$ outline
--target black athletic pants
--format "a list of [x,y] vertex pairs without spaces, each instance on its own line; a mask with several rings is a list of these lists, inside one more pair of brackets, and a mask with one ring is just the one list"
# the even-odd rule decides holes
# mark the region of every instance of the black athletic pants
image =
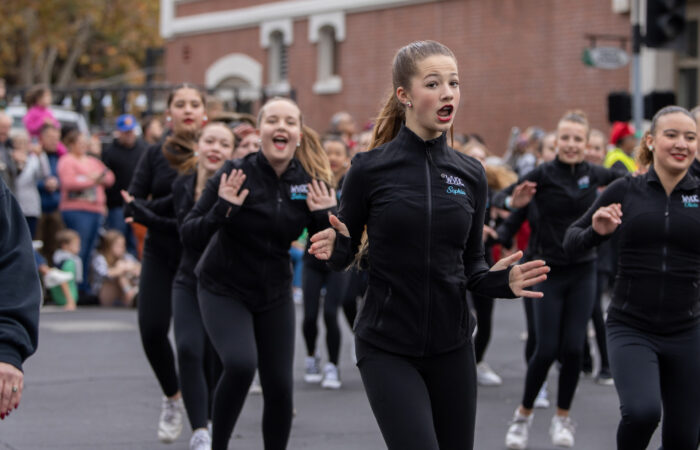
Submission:
[[[592,319],[596,337],[596,341],[601,359],[601,370],[609,369],[608,353],[607,351],[605,325],[602,306],[602,297],[609,282],[609,274],[606,272],[597,272],[596,277],[596,296],[593,306]],[[592,364],[589,342],[587,336],[584,339],[584,363],[587,358],[590,359]]]
[[142,265],[139,283],[138,310],[138,320],[142,344],[147,358],[159,382],[165,396],[171,397],[179,391],[179,386],[174,354],[168,335],[172,316],[172,308],[171,289],[179,260],[173,260],[171,252],[161,252],[150,246],[147,238],[142,259]]
[[546,378],[550,367],[555,360],[559,359],[562,364],[559,376],[557,407],[566,410],[570,408],[579,378],[583,349],[583,341],[586,334],[586,327],[591,314],[595,293],[595,263],[591,262],[564,266],[552,266],[547,281],[537,285],[534,289],[543,292],[544,297],[533,301],[533,307],[536,331],[536,344],[534,353],[529,361],[522,404],[526,409],[531,409],[538,392]]
[[522,300],[525,313],[527,332],[527,337],[525,347],[525,362],[526,366],[534,353],[536,342],[536,334],[533,305],[533,299],[524,297]]
[[360,339],[356,339],[356,348],[359,369],[368,398],[388,449],[393,450],[467,450],[473,448],[476,405],[476,373],[473,349],[471,342],[456,350],[437,356],[418,358],[403,356],[384,351]]
[[187,281],[176,279],[173,285],[173,317],[178,366],[180,373],[181,390],[184,403],[192,429],[206,428],[208,420],[211,416],[213,392],[221,372],[221,363],[206,333],[200,312],[197,296],[196,278]]
[[481,362],[485,353],[487,347],[490,341],[492,329],[492,319],[494,302],[493,298],[469,292],[469,297],[471,300],[472,306],[475,312],[477,325],[476,333],[474,337],[474,347],[476,362]]
[[293,379],[294,331],[295,327],[294,308],[291,296],[278,306],[261,311],[253,311],[242,300],[229,296],[223,296],[209,291],[200,284],[198,288],[199,302],[204,325],[223,365],[223,371],[216,388],[213,409],[213,423],[212,450],[227,450],[230,437],[246,397],[256,369],[259,373],[264,402],[262,424],[264,448],[268,450],[286,449],[291,427],[293,405],[292,401]]
[[609,318],[607,323],[608,343],[611,368],[620,401],[621,419],[617,434],[618,450],[629,450],[646,449],[650,439],[659,422],[663,409],[662,444],[664,450],[697,450],[700,431],[700,325],[685,331],[670,335],[657,335],[641,331],[615,319]]
[[330,362],[338,366],[341,335],[338,320],[338,309],[346,291],[348,278],[348,272],[340,272],[319,270],[311,264],[306,264],[303,273],[304,316],[302,328],[307,350],[307,355],[312,356],[316,353],[316,341],[318,333],[317,321],[320,304],[320,296],[321,290],[325,285],[326,291],[323,304],[323,315],[326,332],[326,343]]
[[357,313],[357,297],[365,296],[364,295],[367,285],[367,271],[361,271],[355,267],[348,270],[348,283],[342,303],[342,307],[350,328],[354,328],[354,324]]

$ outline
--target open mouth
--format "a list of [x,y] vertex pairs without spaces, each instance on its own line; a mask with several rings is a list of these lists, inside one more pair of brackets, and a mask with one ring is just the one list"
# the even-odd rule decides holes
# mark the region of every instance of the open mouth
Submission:
[[221,160],[221,158],[215,155],[210,155],[208,156],[207,157],[207,161],[213,164],[216,164],[220,162]]
[[448,122],[452,119],[452,115],[454,108],[452,105],[445,105],[445,106],[438,110],[437,115],[438,115],[438,119],[442,122]]
[[280,135],[274,135],[272,139],[273,145],[279,150],[280,150],[284,149],[287,145],[289,141],[287,137]]

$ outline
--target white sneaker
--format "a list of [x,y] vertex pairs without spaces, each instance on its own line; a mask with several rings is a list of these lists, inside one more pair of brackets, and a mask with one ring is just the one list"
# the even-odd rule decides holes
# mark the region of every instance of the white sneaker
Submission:
[[61,285],[61,284],[72,280],[74,277],[72,273],[60,270],[56,268],[51,268],[44,277],[44,284],[46,288],[52,288]]
[[553,445],[562,447],[571,448],[574,444],[574,439],[575,425],[568,416],[565,417],[554,415],[551,422],[550,433]]
[[542,386],[534,402],[534,408],[545,409],[550,407],[550,403],[548,399],[547,382],[545,382]]
[[293,300],[294,304],[299,305],[303,304],[303,293],[302,289],[298,287],[294,287],[293,290]]
[[522,450],[527,448],[528,440],[528,431],[533,419],[534,413],[529,416],[520,415],[518,406],[515,411],[512,421],[510,423],[505,439],[505,444],[508,449]]
[[182,399],[172,400],[166,397],[163,400],[161,413],[158,426],[158,439],[164,443],[172,443],[178,438],[181,433],[183,425],[183,409]]
[[479,385],[486,386],[498,386],[502,385],[502,381],[501,377],[496,374],[490,367],[486,362],[483,361],[476,365],[477,380]]
[[339,389],[342,385],[342,383],[339,376],[339,372],[337,366],[331,363],[327,363],[324,367],[324,376],[321,385],[322,388],[331,389]]
[[305,360],[305,372],[304,379],[306,383],[320,383],[323,377],[320,366],[320,358],[317,356],[309,357],[307,356]]
[[209,433],[206,429],[197,429],[193,434],[190,440],[189,445],[189,450],[211,450],[211,437]]

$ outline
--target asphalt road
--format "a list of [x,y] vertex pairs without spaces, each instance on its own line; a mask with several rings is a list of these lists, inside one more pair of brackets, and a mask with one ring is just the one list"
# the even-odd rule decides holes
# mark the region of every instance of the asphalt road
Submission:
[[[39,351],[25,364],[25,392],[20,408],[0,424],[0,449],[32,450],[37,449],[188,449],[189,427],[174,444],[162,445],[156,439],[156,426],[160,409],[161,393],[141,348],[135,311],[87,308],[73,313],[45,310],[41,314]],[[303,345],[300,332],[297,332],[295,374],[295,416],[289,445],[289,449],[380,449],[385,448],[364,393],[359,375],[350,358],[349,331],[344,322],[344,338],[341,358],[342,390],[329,391],[303,383]],[[478,410],[475,449],[502,449],[507,425],[520,398],[525,370],[521,334],[525,328],[520,301],[501,300],[495,305],[494,336],[485,360],[504,378],[504,386],[479,389]],[[575,449],[583,450],[615,449],[615,434],[619,415],[618,402],[614,388],[597,385],[590,379],[581,379],[571,415],[578,424]],[[250,450],[263,448],[260,427],[262,396],[250,395],[231,439],[230,449]],[[548,435],[548,427],[553,411],[537,410],[531,433],[530,450],[554,449]],[[555,398],[557,371],[550,371],[550,398]],[[658,431],[649,448],[656,450],[659,446]],[[297,321],[301,319],[301,309],[297,307]]]

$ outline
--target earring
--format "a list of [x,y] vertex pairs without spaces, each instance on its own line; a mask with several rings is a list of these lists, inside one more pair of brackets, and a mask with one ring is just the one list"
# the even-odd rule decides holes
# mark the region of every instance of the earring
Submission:
[[654,147],[650,145],[648,148],[649,148],[649,150],[653,152],[654,151]]
[[301,145],[301,142],[297,142],[296,146],[298,149]]
[[172,120],[172,119],[169,115],[166,119],[167,122],[171,122]]
[[410,108],[412,107],[412,102],[410,101],[409,100],[406,104],[407,107]]
[[198,152],[194,152],[194,156],[197,157],[198,156]]
[[260,138],[258,138],[257,143],[260,144],[262,143],[262,139]]
[[204,115],[203,117],[203,121],[206,122],[208,121],[208,116]]

